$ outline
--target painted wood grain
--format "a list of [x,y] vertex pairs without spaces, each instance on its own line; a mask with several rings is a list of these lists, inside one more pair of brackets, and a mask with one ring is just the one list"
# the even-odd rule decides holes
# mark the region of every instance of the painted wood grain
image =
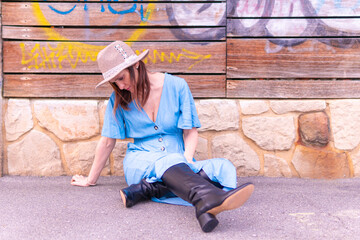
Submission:
[[[0,87],[1,91],[3,89],[2,66],[2,39],[0,36]],[[0,144],[0,177],[2,177],[3,173],[3,160],[4,144]],[[3,123],[3,108],[4,108],[3,104],[3,100],[2,93],[0,95],[0,123]],[[0,130],[0,135],[1,143],[3,143],[3,128],[1,125]],[[0,14],[0,30],[2,26],[2,17]],[[2,6],[0,1],[0,11],[1,13]]]
[[115,3],[111,4],[111,8],[105,9],[102,3],[82,3],[84,2],[74,3],[58,2],[49,4],[44,2],[3,2],[3,25],[45,26],[137,26],[141,25],[154,26],[226,26],[226,3],[221,2],[208,4],[206,3],[163,3]]
[[360,16],[360,3],[356,0],[268,0],[264,1],[252,0],[236,0],[232,1],[227,1],[227,16],[231,18],[236,17],[266,18],[273,17],[347,17]]
[[322,98],[326,99],[337,98],[360,98],[360,80],[346,80],[341,81],[327,80],[227,80],[227,98],[274,98],[287,99],[291,98],[312,99]]
[[107,28],[64,28],[58,27],[58,28],[22,26],[3,26],[3,38],[9,40],[13,39],[18,40],[46,40],[91,41],[113,41],[117,40],[130,41],[186,41],[190,40],[201,41],[220,40],[225,40],[225,27],[205,28],[143,28],[139,27],[135,28],[117,28],[113,27]]
[[[76,42],[50,42],[18,41],[4,41],[4,72],[9,73],[33,72],[46,73],[98,73],[96,58],[99,51],[105,47],[109,43],[99,42],[90,42],[86,43]],[[202,43],[166,42],[161,43],[151,42],[137,42],[132,44],[133,49],[139,54],[146,49],[150,50],[149,54],[144,60],[150,70],[159,71],[165,71],[173,73],[225,73],[225,67],[226,43],[222,42],[210,42],[206,44]]]
[[355,37],[359,36],[360,30],[360,17],[358,18],[291,18],[281,19],[277,18],[265,19],[227,19],[227,35],[230,37]]
[[[102,80],[102,75],[92,75],[84,74],[80,75],[68,74],[56,74],[52,75],[42,74],[4,74],[4,97],[21,97],[30,98],[35,97],[76,98],[108,98],[112,92],[112,88],[107,84],[101,86],[95,89],[96,84]],[[183,78],[188,82],[188,83],[194,97],[225,97],[225,75],[176,75]]]
[[323,39],[227,39],[227,78],[249,79],[264,78],[346,78],[358,78],[360,75],[359,63],[360,65],[360,50],[357,38],[329,39]]
[[[98,2],[96,3],[101,3],[105,6],[104,7],[110,4],[111,5],[117,2],[113,1],[115,0],[77,0],[76,4],[77,3],[80,2],[89,3]],[[60,0],[35,0],[38,2],[60,2]],[[133,0],[121,0],[121,2],[128,2],[139,3],[139,1]],[[170,2],[167,0],[158,1],[156,0],[148,0],[145,2]],[[61,2],[76,2],[73,0],[61,0]],[[212,0],[212,2],[225,2],[225,0]],[[190,0],[175,0],[179,2],[182,1],[186,2]],[[196,2],[209,1],[207,0],[196,0]]]

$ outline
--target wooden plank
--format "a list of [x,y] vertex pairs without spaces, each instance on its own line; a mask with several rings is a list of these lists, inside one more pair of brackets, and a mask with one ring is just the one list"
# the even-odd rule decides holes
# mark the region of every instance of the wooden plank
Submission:
[[[4,97],[17,97],[34,98],[46,97],[67,98],[106,98],[110,96],[112,89],[108,84],[102,86],[95,90],[96,84],[102,80],[102,75],[57,75],[35,74],[4,74]],[[225,75],[177,75],[187,80],[194,97],[225,97]]]
[[294,0],[269,0],[265,1],[253,0],[236,0],[234,1],[227,1],[227,16],[231,18],[236,17],[261,18],[278,17],[346,17],[360,16],[360,3],[356,0],[308,0],[304,1]]
[[[3,142],[3,123],[3,100],[2,93],[3,88],[2,65],[2,30],[1,32],[2,26],[2,17],[0,13],[0,87],[1,91],[0,96],[0,124],[1,122],[0,129],[0,173],[0,177],[2,177],[3,171],[4,148],[5,146]],[[2,6],[1,0],[0,1],[0,12],[1,14]]]
[[360,18],[305,18],[301,19],[297,18],[291,19],[267,19],[267,21],[262,21],[265,19],[228,19],[227,24],[227,35],[230,37],[345,37],[354,36],[356,37],[360,35]]
[[3,26],[3,39],[42,40],[58,40],[81,41],[113,41],[117,40],[130,41],[179,41],[194,40],[198,41],[223,40],[225,39],[225,27],[207,28],[129,28],[60,28],[38,27],[7,26]]
[[[108,4],[112,5],[116,1],[112,0],[77,0],[78,3],[79,2],[90,2],[94,3],[95,2],[101,3],[105,6],[103,7],[107,7]],[[35,0],[38,2],[59,2],[60,0]],[[169,2],[169,0],[163,0],[159,1],[155,0],[148,0],[145,2]],[[121,2],[128,2],[139,3],[139,1],[133,0],[121,0]],[[61,0],[62,3],[63,2],[75,2],[76,0]],[[224,2],[227,0],[210,0],[213,2]],[[204,1],[206,2],[209,0],[196,0],[196,2],[200,2]],[[175,0],[179,2],[182,1],[190,1],[188,0]],[[32,0],[28,0],[30,1]]]
[[252,78],[335,78],[358,78],[360,75],[359,63],[360,65],[360,52],[358,38],[330,39],[268,39],[227,39],[227,78],[241,78],[245,79]]
[[53,3],[49,5],[49,3],[30,2],[3,2],[3,25],[49,26],[137,26],[141,25],[154,26],[225,26],[226,22],[226,3],[222,2],[207,4],[209,3],[155,3],[113,3],[110,8],[103,9],[103,3]]
[[227,98],[279,98],[283,99],[288,98],[299,98],[303,99],[305,98],[309,99],[320,98],[328,99],[333,98],[360,98],[360,81],[348,80],[341,81],[325,80],[227,80]]
[[[3,41],[4,57],[4,72],[9,73],[35,72],[46,73],[99,73],[96,61],[97,53],[110,43],[98,42],[90,42],[86,43],[76,42],[35,42]],[[225,68],[226,42],[195,43],[177,42],[165,42],[161,43],[151,42],[136,42],[131,46],[139,53],[146,49],[150,50],[149,54],[143,61],[148,64],[149,69],[155,71],[166,71],[174,73],[225,73]]]

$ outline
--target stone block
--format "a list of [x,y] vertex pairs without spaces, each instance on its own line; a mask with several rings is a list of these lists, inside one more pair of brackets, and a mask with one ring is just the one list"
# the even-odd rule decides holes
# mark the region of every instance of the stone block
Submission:
[[330,132],[329,119],[325,112],[315,112],[313,113],[309,113],[301,114],[298,119],[299,123],[299,129],[301,142],[305,145],[317,147],[323,147],[327,145],[330,140]]
[[114,160],[114,175],[120,176],[124,176],[123,163],[126,153],[128,141],[120,141],[122,142],[117,142],[112,152]]
[[231,130],[235,130],[239,129],[239,111],[236,102],[233,100],[218,100],[201,100],[196,102],[197,109],[199,118],[201,122],[202,126],[198,131],[206,131],[211,130],[218,131]]
[[274,155],[268,154],[264,154],[264,176],[271,177],[292,177],[291,169],[290,168],[285,159],[280,158]]
[[229,160],[234,164],[237,169],[237,174],[241,176],[252,176],[257,175],[260,169],[260,163],[259,158],[255,151],[238,135],[234,133],[229,133],[231,134],[226,134],[214,137],[212,141],[212,158],[225,158]]
[[242,119],[242,125],[243,131],[246,136],[254,141],[257,145],[263,149],[272,151],[273,150],[289,150],[293,144],[295,140],[296,134],[293,117],[250,117]]
[[260,100],[239,100],[242,114],[246,115],[259,114],[266,112],[269,110],[269,106],[267,105],[266,101]]
[[337,152],[329,148],[327,149],[320,149],[305,147],[307,146],[297,145],[292,161],[295,168],[299,174],[301,178],[318,178],[327,179],[346,178],[350,177],[350,170],[348,164],[348,160],[345,152]]
[[100,102],[98,108],[99,106],[99,111],[98,109],[99,113],[100,123],[101,128],[102,128],[104,120],[106,109],[108,102],[108,100]]
[[360,106],[360,100],[337,100],[329,101],[329,105],[331,114],[331,127],[334,139],[334,144],[336,148],[344,150],[351,150],[358,146],[360,142]]
[[11,99],[8,101],[8,105],[5,117],[5,121],[6,139],[9,141],[14,141],[16,140],[25,133],[29,131],[33,128],[33,121],[30,102],[28,99]]
[[350,156],[352,160],[354,171],[354,177],[360,177],[360,150],[359,152],[351,154]]
[[19,175],[42,176],[58,176],[64,174],[62,167],[60,156],[60,151],[57,145],[50,137],[43,133],[35,130],[33,130],[28,134],[20,141],[13,144],[9,145],[7,149],[8,163],[8,171],[9,175]]
[[273,100],[275,101],[270,101],[270,106],[273,111],[278,114],[282,114],[290,112],[304,112],[317,111],[321,111],[325,109],[326,107],[326,102],[323,100]]
[[[68,167],[72,175],[78,174],[83,175],[88,175],[90,171],[92,164],[94,160],[96,147],[99,141],[91,141],[89,142],[80,142],[64,144],[63,149],[65,159]],[[109,159],[104,168],[101,173],[102,177],[110,174],[110,170]]]
[[194,157],[196,160],[204,160],[209,159],[208,152],[208,140],[204,138],[200,137],[198,137],[198,144],[195,152]]
[[39,121],[40,125],[53,133],[63,141],[69,141],[74,140],[87,139],[96,135],[99,134],[99,117],[97,107],[97,101],[89,100],[39,100],[34,102],[34,109],[36,117]]

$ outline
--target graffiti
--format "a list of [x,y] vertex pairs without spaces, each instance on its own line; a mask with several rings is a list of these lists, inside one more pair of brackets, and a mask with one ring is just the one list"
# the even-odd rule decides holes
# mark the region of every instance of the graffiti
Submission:
[[[238,0],[232,0],[228,2],[228,13],[232,18],[236,18],[228,24],[228,33],[238,36],[265,37],[269,38],[270,42],[279,46],[275,49],[267,49],[267,52],[275,52],[279,51],[284,47],[293,47],[301,44],[307,41],[308,37],[339,37],[341,38],[317,38],[318,41],[332,47],[341,48],[351,48],[360,41],[356,39],[347,39],[342,37],[357,37],[360,30],[360,26],[359,21],[352,19],[340,18],[337,16],[351,16],[356,15],[354,11],[360,12],[360,0],[352,1],[330,0],[259,0],[246,0],[242,1]],[[320,18],[327,15],[331,14],[338,17],[334,18]],[[281,39],[278,37],[285,37]],[[270,17],[276,17],[275,19]]]
[[[89,47],[79,43],[70,43],[62,42],[57,44],[53,44],[47,43],[46,46],[42,46],[38,43],[30,50],[26,50],[24,43],[20,43],[20,46],[22,55],[21,64],[26,66],[29,69],[63,69],[64,66],[69,66],[74,69],[77,68],[79,63],[83,63],[85,64],[91,61],[96,62],[97,55],[100,50],[104,48],[104,46],[93,46]],[[144,63],[150,63],[155,64],[159,62],[167,62],[171,64],[177,62],[179,62],[183,59],[191,60],[191,64],[188,68],[189,70],[204,60],[211,58],[211,54],[204,55],[193,52],[183,48],[181,53],[177,54],[173,52],[167,53],[154,50],[144,59]],[[141,53],[138,49],[137,54]]]
[[[204,39],[218,40],[225,38],[225,31],[219,27],[198,29],[186,28],[180,28],[178,26],[195,25],[202,20],[199,16],[215,16],[211,19],[215,26],[227,26],[228,33],[240,36],[265,37],[269,39],[265,47],[266,53],[276,53],[285,48],[290,52],[297,52],[301,50],[292,48],[307,41],[309,37],[339,36],[356,37],[360,31],[360,24],[341,23],[339,19],[324,19],[319,17],[325,9],[333,11],[341,11],[345,9],[354,11],[360,8],[360,0],[352,1],[328,0],[227,0],[227,12],[233,21],[227,22],[226,10],[219,4],[206,2],[192,5],[169,3],[162,10],[166,11],[168,21],[173,27],[169,29],[177,39],[193,41],[189,44],[199,44],[194,41]],[[46,50],[36,46],[29,52],[23,51],[23,64],[30,67],[62,68],[63,62],[68,62],[74,69],[79,62],[94,61],[94,56],[99,51],[99,47],[84,43],[63,43],[54,48],[49,46]],[[125,9],[117,9],[122,4],[110,5],[118,1],[101,0],[101,4],[93,5],[97,7],[101,6],[99,11],[121,16],[112,25],[118,24],[124,15],[131,13],[137,13],[141,19],[139,27],[144,26],[151,22],[152,13],[159,10],[154,3],[149,3],[145,11],[142,3],[127,4]],[[191,69],[204,60],[210,58],[212,55],[202,55],[183,49],[180,54],[159,52],[155,49],[146,60],[154,64],[159,61],[173,63],[185,58],[195,61],[187,69]],[[336,52],[335,48],[350,48],[358,45],[359,40],[355,38],[316,38],[311,46],[300,51],[314,51],[317,46],[316,42],[327,44],[329,51]],[[45,6],[60,15],[67,15],[81,5],[75,3],[66,5],[67,9],[61,9],[59,4],[49,4]],[[38,3],[32,3],[34,13],[40,24],[51,25],[44,15]],[[56,32],[54,28],[43,29],[47,32],[49,40],[68,40]],[[126,41],[132,42],[140,40],[146,29],[135,29],[133,33]],[[91,5],[84,0],[82,4],[84,12],[88,12]],[[84,28],[88,41],[93,37],[90,29]],[[85,14],[85,25],[89,25],[89,15]],[[107,34],[108,32],[117,30],[104,30],[103,34]],[[280,17],[285,17],[284,19],[272,18],[273,16]],[[277,26],[280,22],[281,27]]]
[[[335,8],[338,9],[342,9],[347,8],[353,10],[354,10],[360,7],[360,0],[354,0],[357,2],[353,3],[355,1],[350,2],[350,5],[348,6],[344,4],[342,0],[332,0]],[[317,0],[316,8],[316,12],[320,12],[323,7],[325,3],[325,0]],[[351,5],[352,4],[354,5]]]
[[[70,65],[73,69],[77,67],[80,62],[85,63],[96,60],[97,53],[105,46],[99,46],[77,42],[63,42],[54,47],[52,44],[47,44],[47,47],[41,47],[40,44],[36,44],[30,51],[26,51],[24,44],[19,44],[22,52],[22,59],[21,63],[29,69],[33,68],[37,69],[41,68],[46,69],[62,69],[65,64]],[[193,52],[186,49],[182,49],[180,54],[176,54],[172,52],[168,53],[162,52],[154,49],[143,61],[155,64],[161,62],[175,63],[185,59],[191,60],[191,64],[187,69],[191,69],[204,60],[211,58],[211,54],[204,55]],[[38,3],[33,3],[33,12],[41,25],[51,25],[43,14]],[[124,41],[130,41],[128,45],[132,45],[134,41],[139,40],[146,30],[142,28],[140,29],[136,29],[128,39],[124,39]],[[45,30],[49,40],[68,40],[59,34],[52,28],[43,29]],[[151,14],[155,8],[155,4],[148,4],[145,15],[147,19],[151,19]],[[139,27],[146,26],[148,22],[141,22]],[[137,54],[141,53],[137,49]]]
[[[153,53],[148,55],[146,59],[143,61],[146,63],[150,62],[154,64],[156,63],[158,59],[162,62],[166,61],[170,63],[177,62],[179,62],[181,57],[186,58],[193,60],[198,60],[187,68],[190,70],[191,69],[197,64],[203,61],[203,60],[211,58],[212,55],[208,54],[209,55],[203,55],[195,53],[185,49],[181,49],[183,53],[178,54],[177,56],[173,53],[171,52],[169,57],[166,53],[162,52],[160,54],[157,50],[153,50]],[[141,53],[137,51],[137,54]]]
[[[148,19],[148,15],[144,15],[144,9],[142,4],[140,4],[140,8],[138,11],[138,6],[135,2],[130,8],[123,10],[117,10],[108,3],[107,5],[107,9],[108,9],[110,13],[117,15],[123,15],[133,13],[137,13],[140,17],[142,22],[143,21],[147,21]],[[69,14],[75,10],[78,5],[74,5],[68,10],[61,10],[49,4],[48,7],[54,12],[58,14],[65,15]],[[104,4],[101,4],[100,11],[101,12],[105,13],[106,11],[106,7],[105,9]],[[83,9],[86,13],[89,9],[89,6],[85,3]],[[107,1],[110,2],[112,1]]]
[[[188,24],[192,19],[196,19],[197,16],[206,11],[212,11],[214,16],[213,20],[215,25],[220,26],[226,26],[226,13],[225,9],[219,9],[209,8],[213,3],[207,3],[203,4],[196,4],[197,8],[189,9],[184,3],[184,6],[181,6],[173,4],[168,4],[166,8],[167,15],[169,21],[172,26],[179,26]],[[200,33],[198,29],[196,33],[191,32],[191,30],[186,30],[179,28],[171,28],[170,30],[174,36],[181,40],[201,40],[205,38],[216,40],[225,38],[225,32],[220,28],[215,28],[205,29],[202,31]],[[186,15],[189,17],[181,17],[187,22],[180,21],[178,16],[180,12],[178,8],[182,8],[181,13]],[[194,7],[193,5],[190,6]]]
[[[91,26],[90,8],[99,8],[98,12],[110,13],[119,16],[108,26],[117,26],[125,20],[126,15],[134,13],[138,15],[141,20],[139,24],[146,22],[157,25],[161,25],[169,23],[176,28],[170,28],[170,30],[177,39],[184,40],[201,40],[205,39],[214,40],[225,39],[225,32],[223,28],[196,28],[195,31],[191,28],[177,28],[180,26],[195,26],[199,23],[203,27],[203,18],[206,18],[206,22],[212,22],[211,26],[226,26],[226,9],[224,3],[198,3],[189,5],[176,3],[172,3],[162,4],[161,7],[150,7],[156,5],[153,3],[147,3],[147,5],[137,3],[131,4],[124,3],[111,4],[119,1],[110,1],[108,0],[107,3],[97,4],[90,4],[83,0],[81,4],[46,4],[32,3],[33,8],[35,9],[46,19],[45,14],[47,14],[46,8],[64,17],[71,13],[76,14],[80,14],[79,11],[83,11],[86,13],[81,15],[84,16],[83,24],[86,26]],[[164,11],[169,19],[167,20],[151,20],[150,15],[155,11]],[[91,40],[93,34],[97,34],[97,38],[100,32],[92,33],[88,27],[81,30],[86,32],[87,40]],[[119,30],[105,29],[100,35],[108,35],[110,30],[112,32]],[[119,8],[124,8],[120,10]]]
[[33,68],[38,69],[42,68],[45,69],[62,69],[64,64],[70,64],[71,68],[76,68],[79,62],[87,63],[89,61],[96,61],[98,52],[104,47],[90,48],[84,48],[84,46],[80,44],[74,43],[59,43],[55,47],[48,43],[46,47],[42,47],[38,42],[30,51],[25,51],[25,44],[20,42],[21,53],[22,51],[22,57],[21,64],[26,66],[29,70]]

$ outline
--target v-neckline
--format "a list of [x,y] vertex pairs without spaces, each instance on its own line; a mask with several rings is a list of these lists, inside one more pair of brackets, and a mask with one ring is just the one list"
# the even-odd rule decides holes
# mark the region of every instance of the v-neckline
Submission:
[[163,85],[161,90],[161,94],[159,104],[156,115],[156,119],[155,117],[154,121],[150,118],[148,114],[144,109],[145,108],[141,107],[142,110],[145,114],[148,119],[149,120],[153,123],[156,124],[157,120],[158,119],[161,107],[162,100],[164,93],[166,78],[167,74],[165,72],[164,75],[164,80]]

